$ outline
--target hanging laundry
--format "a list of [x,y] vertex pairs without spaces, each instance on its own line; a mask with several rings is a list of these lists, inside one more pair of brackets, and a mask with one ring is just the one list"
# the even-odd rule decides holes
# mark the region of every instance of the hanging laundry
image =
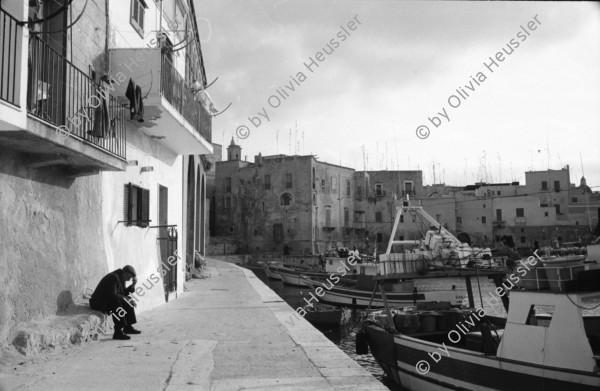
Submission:
[[135,84],[131,78],[126,91],[126,96],[129,100],[130,106],[130,120],[136,120],[139,122],[144,122],[143,116],[144,110],[143,105],[143,101],[141,87]]
[[[92,136],[102,138],[106,138],[111,136],[109,133],[112,133],[112,138],[115,137],[115,133],[114,128],[109,120],[109,115],[107,102],[105,96],[102,96],[100,105],[94,109],[94,120],[93,127],[91,132],[89,132]],[[112,132],[109,132],[109,127],[112,128]]]

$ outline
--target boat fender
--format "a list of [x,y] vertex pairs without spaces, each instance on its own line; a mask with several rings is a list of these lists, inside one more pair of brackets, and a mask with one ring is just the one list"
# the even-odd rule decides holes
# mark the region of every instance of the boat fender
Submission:
[[369,354],[368,341],[366,330],[362,329],[361,330],[357,332],[355,340],[356,344],[356,354],[359,355]]

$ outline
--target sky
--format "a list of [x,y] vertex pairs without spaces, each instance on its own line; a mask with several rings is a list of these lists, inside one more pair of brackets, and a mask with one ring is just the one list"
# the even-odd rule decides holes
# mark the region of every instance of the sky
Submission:
[[238,0],[194,0],[208,83],[218,78],[208,91],[217,110],[229,109],[213,118],[213,143],[229,145],[232,136],[250,162],[257,155],[291,154],[316,155],[318,160],[362,170],[423,170],[424,184],[441,183],[463,185],[481,181],[492,182],[525,181],[524,171],[570,167],[571,182],[578,184],[583,172],[590,187],[600,191],[600,5],[595,3],[513,2]]

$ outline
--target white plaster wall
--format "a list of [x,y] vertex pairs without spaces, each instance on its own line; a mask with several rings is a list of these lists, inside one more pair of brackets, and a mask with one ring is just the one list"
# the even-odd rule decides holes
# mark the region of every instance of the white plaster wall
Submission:
[[[168,188],[168,224],[177,224],[178,234],[178,254],[182,257],[183,251],[182,192],[182,157],[176,155],[156,141],[133,129],[127,129],[127,156],[129,161],[138,160],[138,166],[129,166],[125,172],[106,172],[102,174],[103,227],[108,269],[114,270],[128,264],[132,265],[138,273],[138,285],[144,291],[137,308],[142,311],[164,303],[165,299],[161,273],[158,272],[161,264],[158,236],[160,229],[129,226],[117,222],[123,220],[124,185],[130,183],[150,190],[150,225],[158,225],[159,184]],[[183,292],[184,270],[183,256],[178,262],[178,293]],[[153,167],[153,171],[141,173],[141,167]],[[161,277],[159,283],[153,283],[157,277]]]

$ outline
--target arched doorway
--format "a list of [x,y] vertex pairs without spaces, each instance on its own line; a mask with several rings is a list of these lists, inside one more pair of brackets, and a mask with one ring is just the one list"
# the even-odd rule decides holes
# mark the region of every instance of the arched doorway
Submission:
[[201,214],[200,237],[200,249],[202,255],[206,255],[205,248],[205,242],[206,234],[205,230],[206,226],[205,220],[206,210],[205,212],[206,205],[205,182],[205,177],[206,176],[202,175],[201,186],[201,191],[200,200],[202,208],[201,209]]
[[202,214],[201,199],[201,182],[200,171],[200,167],[198,164],[196,175],[196,205],[195,228],[194,236],[195,242],[195,250],[202,252],[200,236],[201,228],[200,229],[202,219],[201,218]]
[[186,220],[186,257],[188,269],[193,266],[194,258],[194,214],[196,199],[195,191],[196,185],[194,167],[194,157],[190,155],[188,163],[187,186],[187,197]]

